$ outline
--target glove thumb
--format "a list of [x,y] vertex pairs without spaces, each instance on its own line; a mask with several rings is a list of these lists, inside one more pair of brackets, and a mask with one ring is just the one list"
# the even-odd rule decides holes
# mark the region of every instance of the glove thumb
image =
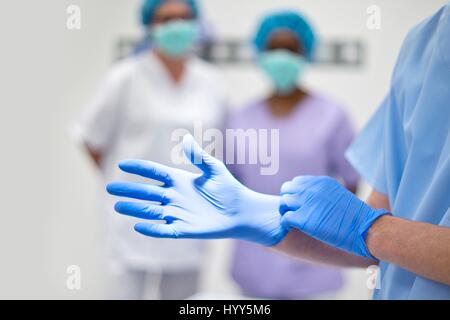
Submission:
[[183,137],[183,147],[184,153],[187,158],[191,163],[202,171],[206,175],[211,175],[219,172],[224,169],[223,163],[207,153],[200,146],[195,140],[192,135],[188,134]]

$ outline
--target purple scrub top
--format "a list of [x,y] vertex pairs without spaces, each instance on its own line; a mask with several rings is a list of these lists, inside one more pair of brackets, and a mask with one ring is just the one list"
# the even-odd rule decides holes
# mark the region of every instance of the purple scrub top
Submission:
[[[278,195],[282,184],[298,175],[328,175],[340,179],[345,185],[356,185],[359,176],[344,157],[344,153],[354,137],[352,126],[343,108],[335,102],[321,96],[313,94],[302,100],[289,116],[277,117],[271,114],[267,105],[263,102],[256,102],[230,115],[226,124],[226,129],[279,129],[279,171],[274,175],[261,175],[261,164],[228,164],[230,171],[245,185],[259,192]],[[343,284],[341,272],[335,268],[320,266],[286,257],[270,251],[266,248],[252,243],[238,241],[236,243],[232,268],[232,276],[246,295],[257,297],[288,299],[310,298],[322,294],[327,294],[338,290]]]

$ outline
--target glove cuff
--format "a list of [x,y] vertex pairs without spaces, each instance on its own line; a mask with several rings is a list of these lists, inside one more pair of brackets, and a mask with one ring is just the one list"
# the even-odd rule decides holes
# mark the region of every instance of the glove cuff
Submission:
[[368,215],[366,221],[361,225],[360,230],[360,249],[358,254],[365,257],[370,258],[374,260],[379,261],[379,259],[378,259],[372,255],[368,249],[366,244],[366,240],[368,232],[375,221],[382,216],[387,215],[391,215],[393,214],[384,209],[380,209],[376,210],[372,210]]
[[281,226],[281,216],[279,212],[280,201],[281,197],[277,196],[259,193],[248,189],[249,194],[244,198],[248,199],[248,202],[243,210],[251,211],[243,214],[246,216],[253,216],[257,214],[261,220],[261,222],[256,231],[256,238],[250,240],[268,247],[274,246],[283,240],[287,233],[287,231]]

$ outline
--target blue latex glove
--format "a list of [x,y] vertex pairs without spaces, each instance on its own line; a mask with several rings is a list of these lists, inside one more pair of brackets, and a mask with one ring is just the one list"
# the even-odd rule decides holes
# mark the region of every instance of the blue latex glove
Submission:
[[157,202],[160,203],[136,202],[117,202],[115,206],[116,211],[123,214],[150,220],[162,220],[166,224],[139,223],[134,226],[136,231],[148,236],[162,238],[184,238],[207,239],[234,238],[256,242],[268,246],[276,244],[285,236],[286,232],[281,226],[281,217],[279,213],[280,197],[257,193],[245,187],[234,178],[222,162],[207,154],[195,141],[192,136],[186,135],[183,141],[184,153],[191,162],[201,170],[202,174],[197,174],[147,161],[135,160],[126,160],[119,164],[120,169],[131,174],[135,174],[162,182],[164,186],[157,186],[149,184],[126,182],[117,182],[107,185],[107,191],[113,195]]
[[330,245],[354,254],[375,259],[368,250],[365,242],[368,230],[377,218],[388,213],[385,209],[377,210],[373,209],[359,199],[335,180],[329,177],[299,176],[288,182],[284,183],[281,189],[282,198],[279,212],[283,215],[282,224],[287,229],[296,228],[308,235]]

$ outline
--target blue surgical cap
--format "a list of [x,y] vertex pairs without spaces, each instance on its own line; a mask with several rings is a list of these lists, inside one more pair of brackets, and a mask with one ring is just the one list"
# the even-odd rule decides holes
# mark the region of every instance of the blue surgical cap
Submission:
[[[143,25],[147,26],[150,22],[159,6],[160,6],[165,2],[169,0],[143,0],[142,2],[141,13],[141,21]],[[199,15],[199,9],[196,1],[194,0],[177,0],[184,2],[191,8],[194,18],[197,18]]]
[[296,35],[303,46],[306,58],[311,60],[313,56],[316,43],[316,37],[313,28],[303,16],[294,11],[282,11],[267,15],[262,20],[254,37],[253,42],[258,52],[264,51],[270,36],[275,31],[282,30],[282,29],[291,31]]

